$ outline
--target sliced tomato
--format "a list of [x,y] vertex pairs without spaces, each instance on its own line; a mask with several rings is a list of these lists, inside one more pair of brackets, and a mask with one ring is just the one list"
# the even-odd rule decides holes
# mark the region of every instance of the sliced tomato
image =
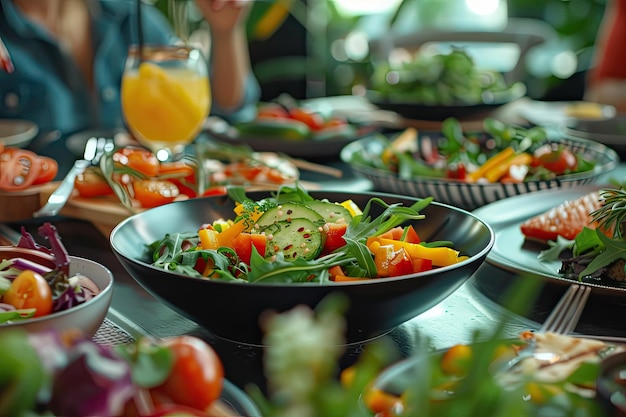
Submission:
[[0,190],[9,191],[16,191],[23,190],[31,186],[39,176],[41,168],[39,161],[39,157],[36,153],[24,149],[14,148],[10,151],[6,148],[0,155]]
[[226,186],[215,186],[207,188],[202,195],[205,196],[217,196],[226,195],[228,191]]
[[82,197],[89,198],[112,195],[113,191],[109,184],[104,177],[99,168],[95,167],[87,167],[83,172],[76,177],[74,184],[78,194]]
[[53,305],[52,292],[48,283],[40,274],[30,270],[25,270],[18,275],[11,284],[9,288],[2,298],[3,302],[13,305],[16,309],[37,309],[33,317],[40,317],[51,313]]
[[410,258],[412,259],[413,267],[413,272],[416,273],[431,270],[432,268],[432,260],[428,259],[420,258]]
[[254,246],[260,255],[264,256],[266,251],[267,239],[264,234],[239,233],[232,241],[233,248],[237,254],[240,260],[249,265],[251,260],[252,248]]
[[40,170],[38,176],[32,184],[35,185],[47,183],[53,180],[56,176],[58,172],[58,164],[56,160],[52,158],[39,155]]
[[158,178],[162,180],[167,180],[172,182],[176,185],[180,192],[190,198],[194,198],[198,195],[196,183],[196,172],[193,166],[183,161],[175,161],[171,162],[161,162],[160,164]]
[[324,226],[324,230],[326,233],[326,237],[323,248],[322,253],[326,254],[330,253],[339,248],[345,246],[346,243],[343,237],[347,229],[347,224],[333,223],[328,223]]
[[163,344],[173,352],[174,362],[171,373],[163,384],[150,390],[155,393],[170,398],[174,404],[187,406],[206,411],[211,404],[220,396],[223,385],[224,371],[223,366],[216,352],[203,340],[193,336],[184,335],[164,339]]
[[318,113],[301,108],[297,107],[289,110],[289,116],[290,118],[301,122],[307,125],[311,130],[316,131],[322,129],[324,126],[324,121],[321,115]]
[[378,236],[381,238],[383,238],[395,240],[401,240],[402,236],[404,232],[403,227],[399,226],[397,226]]
[[170,181],[162,180],[149,179],[145,180],[139,180],[133,181],[132,186],[135,198],[143,208],[149,208],[158,206],[172,202],[180,195],[180,191],[176,185]]
[[267,103],[259,106],[257,113],[257,119],[285,119],[289,117],[288,111],[282,106],[278,104],[274,103]]
[[223,172],[228,178],[243,179],[249,181],[253,181],[263,173],[266,169],[261,165],[252,165],[248,163],[244,162],[234,162],[236,163],[231,163],[225,166]]
[[407,275],[414,273],[414,268],[413,261],[404,248],[400,248],[400,249],[394,252],[393,257],[389,260],[388,265],[388,276],[393,277]]
[[195,170],[193,166],[183,161],[175,161],[171,162],[160,162],[159,167],[158,176],[166,176],[169,178],[188,178],[193,179],[195,176]]
[[160,170],[160,162],[152,152],[144,148],[130,146],[126,146],[116,151],[113,155],[113,159],[116,164],[129,167],[149,177],[154,177],[158,175]]
[[412,225],[408,225],[410,226],[406,226],[403,232],[404,234],[404,239],[403,239],[405,242],[417,244],[421,243],[421,239],[419,236],[417,232]]
[[575,171],[577,164],[576,156],[568,149],[562,146],[556,147],[556,148],[549,144],[539,147],[534,153],[532,165],[535,166],[541,166],[559,175]]

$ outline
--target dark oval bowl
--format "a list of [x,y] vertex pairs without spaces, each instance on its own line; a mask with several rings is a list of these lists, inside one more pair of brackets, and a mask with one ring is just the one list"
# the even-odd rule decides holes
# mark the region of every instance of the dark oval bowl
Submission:
[[[561,175],[549,180],[540,180],[517,183],[470,183],[451,179],[416,176],[404,178],[389,170],[362,163],[362,159],[373,161],[379,160],[382,153],[389,142],[385,137],[378,135],[352,142],[342,149],[340,156],[343,162],[349,165],[354,173],[371,181],[376,190],[423,198],[432,196],[435,200],[471,211],[490,203],[509,197],[546,189],[561,189],[594,183],[597,178],[614,170],[620,160],[616,151],[600,143],[580,138],[564,137],[551,141],[562,144],[574,153],[596,163],[593,170],[571,174]],[[443,138],[441,132],[431,132],[423,131],[419,133],[418,142],[427,139],[437,142]]]
[[[242,343],[260,344],[263,339],[258,317],[264,312],[270,310],[281,312],[302,304],[314,307],[329,294],[339,292],[347,296],[349,307],[347,314],[347,341],[351,343],[365,340],[382,334],[422,313],[442,301],[468,279],[483,262],[494,243],[494,234],[491,228],[479,218],[463,210],[438,203],[432,203],[422,212],[427,218],[413,224],[424,241],[447,240],[454,242],[454,247],[471,258],[457,264],[422,273],[400,277],[347,283],[319,284],[254,284],[225,282],[194,278],[168,272],[150,265],[150,258],[146,245],[161,238],[167,233],[197,230],[200,225],[221,218],[233,218],[234,203],[227,196],[185,200],[154,208],[129,217],[114,228],[110,236],[110,242],[114,253],[133,278],[149,292],[174,310],[203,326],[217,336]],[[362,208],[373,197],[379,197],[389,203],[399,202],[409,206],[418,199],[387,194],[371,193],[311,192],[312,197],[340,201],[352,199]],[[254,192],[247,195],[256,200],[270,196],[267,192]]]
[[[84,303],[69,309],[44,316],[17,321],[10,323],[0,324],[0,333],[4,330],[18,328],[24,329],[29,332],[40,332],[53,329],[60,332],[72,330],[79,330],[87,337],[92,337],[97,331],[106,317],[113,296],[113,275],[109,269],[103,265],[91,260],[70,255],[70,275],[81,274],[91,279],[98,287],[100,291],[96,296]],[[10,246],[1,246],[0,251],[0,259],[24,258],[49,267],[55,267],[53,256],[35,250]]]

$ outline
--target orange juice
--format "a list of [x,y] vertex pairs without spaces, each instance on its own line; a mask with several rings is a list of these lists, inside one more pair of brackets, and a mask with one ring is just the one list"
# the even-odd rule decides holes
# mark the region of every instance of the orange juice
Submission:
[[208,77],[199,74],[187,68],[165,69],[153,63],[145,62],[140,64],[138,70],[128,71],[124,74],[122,83],[121,96],[122,106],[127,125],[135,137],[144,145],[154,149],[161,148],[168,148],[191,142],[199,132],[203,123],[209,112],[211,103],[211,97]]

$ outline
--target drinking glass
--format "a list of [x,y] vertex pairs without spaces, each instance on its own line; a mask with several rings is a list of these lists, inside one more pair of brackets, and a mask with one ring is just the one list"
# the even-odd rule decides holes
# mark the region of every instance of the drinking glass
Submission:
[[121,98],[123,114],[128,128],[139,143],[153,151],[160,160],[167,160],[180,153],[196,138],[210,110],[211,98],[207,64],[201,51],[188,45],[178,46],[173,45],[163,46],[144,45],[143,47],[131,46],[126,61],[121,88]]

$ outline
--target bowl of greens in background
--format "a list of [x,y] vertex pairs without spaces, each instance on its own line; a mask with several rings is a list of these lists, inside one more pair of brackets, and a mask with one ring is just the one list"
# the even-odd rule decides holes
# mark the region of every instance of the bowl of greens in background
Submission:
[[[317,282],[241,281],[200,278],[166,270],[154,265],[153,250],[147,246],[167,235],[185,232],[196,233],[201,225],[220,219],[234,219],[235,202],[229,196],[216,196],[177,202],[145,211],[130,217],[119,224],[110,235],[111,248],[124,267],[136,281],[157,298],[176,311],[196,322],[215,335],[226,339],[249,344],[261,344],[262,334],[259,321],[265,311],[281,312],[299,305],[316,306],[331,293],[343,294],[347,300],[347,341],[352,343],[378,336],[421,314],[446,298],[467,280],[484,261],[494,242],[492,230],[486,223],[466,211],[432,201],[420,212],[426,218],[407,221],[418,233],[423,242],[450,241],[455,249],[468,257],[458,263],[421,272],[392,277],[338,282],[323,280]],[[411,206],[420,199],[380,193],[311,192],[311,197],[336,202],[351,201],[362,209],[375,196],[390,205]],[[270,192],[251,192],[246,195],[255,201],[271,197]],[[384,209],[372,204],[371,217],[376,219]],[[262,268],[271,268],[271,261]]]
[[[0,333],[5,330],[18,328],[33,332],[55,330],[60,332],[69,331],[80,331],[86,338],[94,335],[104,320],[111,302],[113,291],[113,276],[110,270],[103,265],[88,259],[73,256],[69,256],[69,278],[74,277],[88,295],[79,295],[80,299],[63,301],[59,300],[59,303],[65,303],[65,306],[60,306],[58,310],[46,315],[21,319],[11,319],[0,323]],[[1,246],[0,251],[0,261],[20,259],[53,270],[57,268],[54,256],[34,249],[12,246]],[[0,317],[4,314],[8,314],[6,309],[0,309]]]
[[496,71],[478,69],[470,55],[461,49],[455,49],[448,53],[430,53],[420,52],[413,55],[410,60],[394,63],[386,62],[378,64],[370,80],[370,87],[365,96],[374,104],[384,110],[394,111],[406,118],[421,120],[443,120],[449,117],[466,117],[490,110],[525,96],[526,86],[522,82],[508,83],[502,74]]
[[[372,182],[375,190],[423,198],[433,196],[435,200],[471,211],[486,204],[509,197],[545,189],[557,189],[594,183],[600,175],[609,173],[617,167],[619,156],[613,149],[603,144],[582,138],[566,137],[550,138],[542,128],[527,128],[506,125],[494,119],[484,119],[482,131],[464,132],[458,119],[450,118],[443,121],[441,131],[419,131],[410,129],[390,137],[379,135],[352,142],[341,150],[341,159],[348,164],[355,174],[366,178]],[[486,169],[493,160],[499,162]]]

